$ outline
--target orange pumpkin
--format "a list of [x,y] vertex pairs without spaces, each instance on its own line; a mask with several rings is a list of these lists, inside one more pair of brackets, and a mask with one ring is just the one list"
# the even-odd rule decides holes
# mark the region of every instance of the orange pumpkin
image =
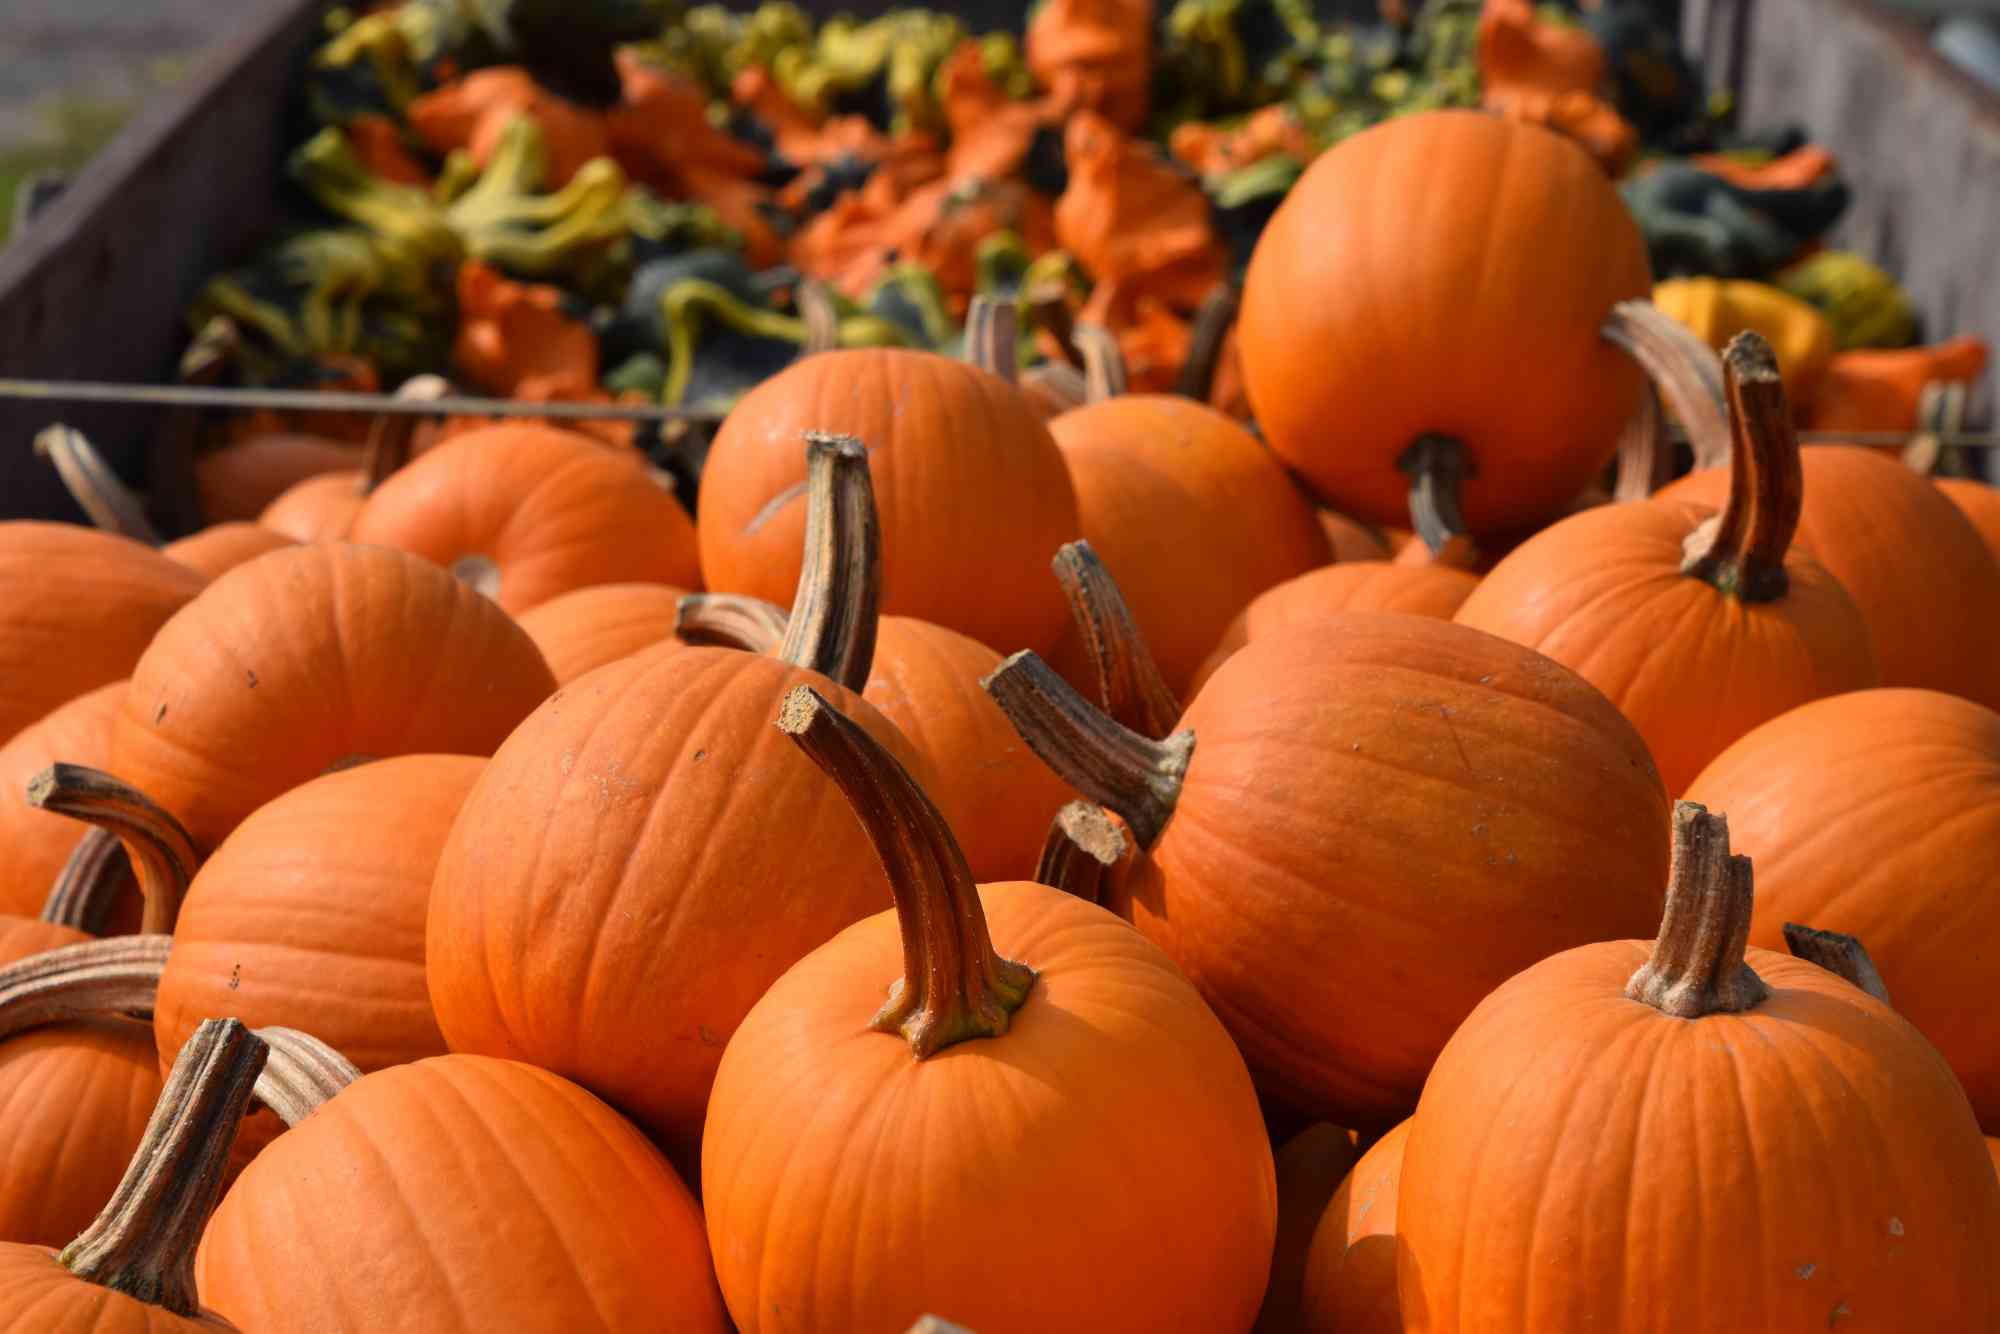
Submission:
[[580,588],[541,603],[517,616],[517,621],[541,651],[560,686],[597,668],[644,649],[672,642],[685,589],[664,583],[613,583]]
[[1279,1211],[1271,1276],[1252,1334],[1288,1334],[1301,1328],[1301,1305],[1308,1253],[1318,1222],[1336,1192],[1355,1166],[1358,1151],[1353,1133],[1321,1121],[1292,1136],[1278,1149],[1275,1159]]
[[1432,1071],[1406,1142],[1396,1219],[1400,1308],[1407,1334],[1474,1329],[1530,1329],[1546,1334],[1625,1328],[1712,1329],[1721,1310],[1738,1329],[1988,1329],[2000,1318],[2000,1188],[1964,1094],[1936,1050],[1889,1007],[1813,964],[1744,945],[1752,912],[1750,858],[1731,856],[1726,822],[1687,802],[1675,814],[1675,864],[1657,940],[1589,944],[1540,963],[1496,989],[1462,1025]]
[[1556,133],[1473,111],[1449,110],[1400,117],[1352,136],[1315,160],[1262,232],[1247,271],[1239,326],[1249,398],[1273,451],[1342,511],[1378,525],[1404,522],[1416,486],[1455,487],[1465,532],[1482,535],[1525,529],[1558,513],[1609,460],[1642,386],[1638,373],[1598,332],[1616,302],[1645,296],[1652,286],[1643,238],[1617,193],[1587,154]]
[[[704,1204],[724,1297],[745,1334],[901,1330],[928,1309],[945,1309],[974,1329],[1245,1330],[1255,1314],[1271,1258],[1277,1202],[1270,1149],[1243,1061],[1193,989],[1157,949],[1101,909],[1043,885],[976,885],[940,813],[897,760],[808,686],[786,699],[778,724],[833,779],[876,844],[897,908],[858,923],[787,971],[747,1016],[726,1050],[709,1111],[703,1157]],[[910,1220],[910,1238],[894,1227],[826,1230],[824,1221],[860,1209]]]
[[2000,560],[2000,489],[1979,480],[1940,477],[1933,479],[1935,485],[1961,512],[1972,524],[1996,560]]
[[198,532],[165,544],[160,549],[162,554],[208,578],[212,579],[256,557],[294,544],[294,539],[258,523],[239,521],[212,524]]
[[1932,346],[1894,349],[1866,348],[1849,349],[1833,356],[1813,396],[1806,425],[1819,431],[1914,431],[1920,423],[1924,389],[1932,383],[1970,383],[1978,380],[1987,363],[1987,344],[1976,336],[1964,335]]
[[1874,686],[1879,678],[1874,643],[1861,611],[1837,581],[1792,542],[1805,494],[1799,447],[1791,428],[1776,361],[1761,335],[1740,334],[1725,354],[1735,442],[1727,501],[1720,511],[1671,499],[1599,507],[1570,517],[1530,539],[1498,564],[1465,599],[1456,620],[1525,645],[1579,672],[1631,719],[1651,750],[1669,792],[1681,793],[1709,761],[1756,726],[1813,699]]
[[254,520],[280,531],[282,526],[266,522],[271,506],[296,486],[329,473],[357,474],[363,465],[363,449],[353,442],[295,433],[264,433],[228,443],[200,454],[193,465],[201,512],[214,521]]
[[27,804],[22,798],[31,779],[59,760],[103,768],[109,765],[114,721],[127,687],[121,679],[67,702],[22,731],[0,749],[0,849],[0,912],[21,915],[37,914],[84,832],[76,822]]
[[1387,561],[1394,552],[1382,532],[1333,510],[1321,508],[1316,514],[1326,535],[1336,562]]
[[[316,468],[270,500],[257,515],[258,524],[299,542],[335,541],[347,538],[368,497],[417,452],[418,435],[427,435],[426,444],[435,438],[436,432],[425,433],[417,416],[384,414],[369,425],[366,448],[357,453],[351,466]],[[399,398],[428,400],[446,396],[450,385],[437,375],[419,375],[406,382],[395,394]]]
[[410,753],[487,754],[555,688],[553,679],[532,642],[503,612],[434,566],[398,551],[343,544],[297,546],[260,557],[223,576],[163,628],[136,666],[113,729],[113,769],[180,819],[206,852],[259,805],[339,764]]
[[1781,947],[1784,922],[1802,922],[1864,939],[1903,1015],[1938,1047],[1962,1081],[1982,1124],[2000,1134],[2000,1040],[1990,1008],[1977,1000],[1985,984],[1985,967],[1963,942],[1988,939],[2000,926],[1986,871],[2000,847],[2000,811],[1990,797],[2000,779],[2000,715],[1970,701],[1929,691],[1881,689],[1836,696],[1794,710],[1751,732],[1715,759],[1689,786],[1689,798],[1729,811],[1736,842],[1757,861],[1759,902],[1750,940],[1769,949]]
[[1396,1255],[1397,1208],[1404,1152],[1411,1123],[1408,1119],[1389,1131],[1363,1154],[1320,1215],[1311,1237],[1302,1280],[1301,1320],[1297,1327],[1304,1334],[1404,1334],[1397,1290]]
[[1121,815],[1143,852],[1114,876],[1106,899],[1184,967],[1237,1039],[1263,1091],[1295,1109],[1356,1128],[1390,1125],[1410,1110],[1436,1053],[1486,992],[1519,969],[1569,945],[1618,936],[1657,914],[1666,860],[1666,797],[1640,736],[1595,689],[1558,664],[1503,640],[1432,618],[1345,612],[1254,640],[1211,677],[1166,741],[1151,741],[1098,715],[1031,654],[1016,654],[987,684],[1028,741],[1086,796]]

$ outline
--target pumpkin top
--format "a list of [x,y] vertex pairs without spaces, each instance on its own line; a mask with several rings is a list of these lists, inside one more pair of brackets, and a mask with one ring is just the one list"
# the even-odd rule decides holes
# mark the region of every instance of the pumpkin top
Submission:
[[1803,475],[1798,445],[1790,423],[1776,359],[1767,341],[1755,331],[1746,331],[1734,337],[1723,353],[1732,435],[1730,492],[1725,508],[1688,538],[1682,571],[1744,601],[1768,601],[1783,597],[1790,587],[1784,561],[1795,536],[1803,503]]

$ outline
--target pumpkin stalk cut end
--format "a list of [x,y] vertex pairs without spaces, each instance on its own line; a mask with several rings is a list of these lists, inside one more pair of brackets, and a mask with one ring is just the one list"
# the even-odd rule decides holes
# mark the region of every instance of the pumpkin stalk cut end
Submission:
[[1673,815],[1672,862],[1662,923],[1650,958],[1632,975],[1623,994],[1671,1016],[1690,1019],[1751,1009],[1769,996],[1769,988],[1745,960],[1754,896],[1750,858],[1730,855],[1726,817],[1711,814],[1698,803],[1680,801]]
[[194,1257],[201,1232],[220,1195],[233,1140],[266,1059],[266,1044],[236,1019],[213,1019],[202,1022],[181,1050],[166,1081],[138,1149],[112,1197],[95,1220],[59,1254],[58,1261],[78,1277],[187,1317],[200,1312],[194,1279]]
[[876,643],[881,577],[880,532],[865,446],[854,437],[807,432],[807,511],[804,558],[797,592],[777,656],[794,665],[812,669],[858,692],[869,678]]
[[128,853],[118,836],[104,828],[92,827],[84,833],[55,879],[41,913],[41,921],[66,926],[89,935],[103,935],[117,906],[137,885]]
[[1189,353],[1176,383],[1176,394],[1206,403],[1211,397],[1225,342],[1239,312],[1240,294],[1226,281],[1215,285],[1203,300],[1193,319]]
[[1113,720],[1156,740],[1170,734],[1181,713],[1181,704],[1163,678],[1120,588],[1087,540],[1079,539],[1060,547],[1051,563],[1099,680],[1102,708]]
[[118,836],[127,851],[145,900],[141,929],[147,933],[170,934],[200,860],[191,836],[175,817],[129,785],[104,772],[79,765],[56,763],[31,779],[27,791],[27,804],[98,826]]
[[1641,367],[1670,412],[1686,430],[1697,470],[1721,464],[1728,455],[1731,433],[1725,406],[1722,369],[1713,350],[1691,331],[1646,299],[1618,302],[1600,327],[1600,336],[1626,352]]
[[783,702],[777,724],[842,790],[878,852],[891,887],[903,940],[904,972],[870,1026],[904,1035],[919,1060],[957,1042],[1006,1033],[1012,1012],[1024,1003],[1037,975],[1029,966],[1000,957],[993,948],[976,886],[961,851],[942,815],[903,766],[878,742],[810,686],[795,687]]
[[786,637],[788,614],[783,607],[745,594],[687,594],[678,600],[673,635],[689,644],[721,646],[757,653],[775,653]]
[[37,455],[49,460],[72,499],[97,528],[154,547],[162,546],[162,538],[150,521],[138,496],[122,481],[90,441],[81,432],[57,422],[35,435],[33,446]]
[[1032,651],[1021,651],[1008,658],[980,684],[994,698],[1024,741],[1059,775],[1090,800],[1119,814],[1142,849],[1153,847],[1174,811],[1196,743],[1195,733],[1184,730],[1158,740],[1141,735],[1094,708]]
[[359,1068],[332,1047],[307,1033],[285,1027],[270,1027],[256,1030],[256,1036],[269,1047],[269,1059],[255,1082],[254,1098],[275,1112],[288,1128],[295,1126],[361,1076]]
[[1684,547],[1683,573],[1706,581],[1722,592],[1746,602],[1776,601],[1788,592],[1789,581],[1784,562],[1796,532],[1803,504],[1803,475],[1798,443],[1788,413],[1775,357],[1763,336],[1748,330],[1732,340],[1725,352],[1724,364],[1732,433],[1730,494],[1723,510],[1691,533]]
[[1464,480],[1473,474],[1472,461],[1463,443],[1455,438],[1434,434],[1420,435],[1398,459],[1398,468],[1411,478],[1408,499],[1412,529],[1435,557],[1444,557],[1449,549],[1457,552],[1471,544],[1460,507],[1460,489]]
[[1018,382],[1018,311],[1013,301],[987,296],[975,296],[970,303],[964,334],[964,352],[966,361],[1012,384]]
[[1065,805],[1053,820],[1033,878],[1036,882],[1062,890],[1088,902],[1099,902],[1103,877],[1125,856],[1130,844],[1115,820],[1101,808],[1085,801],[1074,801]]
[[1815,964],[1839,976],[1885,1004],[1892,1004],[1885,984],[1866,949],[1855,936],[1820,930],[1796,923],[1784,923],[1782,930],[1788,948],[1794,956]]
[[172,944],[171,935],[122,936],[67,945],[24,958],[0,968],[0,1040],[40,1027],[79,1020],[125,1019],[151,1021],[161,975]]
[[1084,363],[1085,389],[1085,403],[1096,403],[1128,393],[1129,372],[1121,347],[1114,333],[1109,329],[1093,323],[1079,323],[1074,327],[1073,338]]

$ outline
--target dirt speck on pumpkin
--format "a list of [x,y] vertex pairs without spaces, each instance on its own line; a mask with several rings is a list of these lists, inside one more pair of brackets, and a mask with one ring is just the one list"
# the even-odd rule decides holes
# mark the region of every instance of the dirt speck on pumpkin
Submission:
[[156,709],[153,720],[156,725],[162,723],[167,713],[168,706],[165,702],[161,702]]
[[246,669],[246,679],[248,688],[253,689],[257,688],[259,681],[256,673],[252,670]]
[[1807,1262],[1797,1267],[1795,1274],[1800,1280],[1809,1279],[1816,1271],[1817,1265],[1812,1262]]
[[1841,1321],[1853,1315],[1852,1311],[1845,1302],[1837,1302],[1827,1317],[1827,1327],[1831,1329],[1836,1328]]
[[1900,1237],[1904,1235],[1905,1229],[1900,1219],[1892,1216],[1888,1222],[1888,1231],[1891,1236]]
[[722,1039],[713,1031],[704,1025],[698,1025],[697,1033],[701,1042],[705,1045],[717,1047],[724,1045]]

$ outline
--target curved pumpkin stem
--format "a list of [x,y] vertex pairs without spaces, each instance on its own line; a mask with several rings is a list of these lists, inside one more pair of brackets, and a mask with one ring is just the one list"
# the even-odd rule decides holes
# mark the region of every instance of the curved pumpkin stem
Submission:
[[94,1222],[61,1252],[57,1260],[78,1277],[186,1317],[200,1312],[194,1279],[194,1258],[201,1233],[220,1196],[231,1147],[267,1054],[266,1044],[236,1019],[211,1019],[201,1023],[183,1047],[168,1076],[140,1144],[114,1194]]
[[1018,312],[1014,301],[988,296],[975,296],[971,301],[964,333],[964,359],[1010,383],[1018,383]]
[[1082,800],[1067,803],[1053,819],[1033,880],[1094,903],[1099,901],[1102,878],[1120,861],[1129,849],[1129,842],[1116,822],[1101,808]]
[[1129,371],[1120,344],[1111,330],[1100,325],[1080,322],[1074,328],[1073,337],[1084,363],[1085,403],[1095,403],[1128,393]]
[[1621,432],[1617,455],[1617,471],[1613,486],[1613,500],[1619,503],[1630,503],[1648,499],[1672,478],[1675,460],[1674,445],[1667,432],[1665,415],[1656,389],[1649,379],[1643,389],[1639,404]]
[[[370,495],[410,460],[416,431],[425,419],[412,413],[381,414],[372,422],[365,450],[360,490],[364,496]],[[451,386],[443,377],[428,373],[410,377],[393,395],[402,400],[429,402],[450,396]]]
[[1141,735],[1096,710],[1031,650],[1011,655],[981,683],[1006,714],[1021,738],[1061,777],[1090,800],[1119,814],[1141,847],[1150,849],[1163,831],[1175,807],[1197,739],[1192,731],[1180,731],[1158,741]]
[[170,934],[200,861],[190,835],[177,819],[143,794],[109,774],[84,766],[58,763],[32,778],[27,791],[27,804],[93,824],[117,835],[126,848],[146,902],[140,930],[150,934]]
[[162,545],[162,538],[148,518],[139,497],[121,480],[90,441],[80,432],[59,422],[46,427],[34,437],[35,454],[51,461],[65,488],[96,528],[155,547]]
[[1224,282],[1214,286],[1203,300],[1193,319],[1189,354],[1176,383],[1176,393],[1203,403],[1210,400],[1225,343],[1239,311],[1240,296],[1231,284]]
[[1864,946],[1855,936],[1820,930],[1795,923],[1785,923],[1782,929],[1788,948],[1794,956],[1815,964],[1841,977],[1885,1004],[1892,1004],[1885,983]]
[[733,594],[687,594],[677,602],[674,635],[688,643],[735,648],[758,653],[773,653],[785,640],[788,616],[785,609],[759,598]]
[[1731,436],[1725,408],[1722,369],[1714,351],[1688,329],[1646,300],[1630,300],[1617,303],[1600,328],[1600,336],[1624,350],[1636,361],[1655,386],[1666,406],[1687,432],[1697,470],[1720,465],[1726,460]]
[[904,946],[904,972],[870,1026],[905,1036],[919,1060],[960,1041],[1005,1033],[1011,1013],[1024,1003],[1036,977],[1034,969],[999,956],[992,946],[978,892],[961,851],[942,815],[901,764],[863,729],[844,716],[810,686],[798,686],[786,696],[777,724],[841,788],[877,849],[892,889]]
[[67,926],[90,935],[103,935],[118,904],[138,886],[128,854],[121,839],[108,829],[92,827],[83,834],[57,877],[39,917],[42,921]]
[[1462,441],[1434,433],[1418,437],[1398,460],[1398,467],[1410,477],[1409,506],[1412,529],[1437,562],[1457,565],[1461,559],[1469,562],[1474,552],[1458,500],[1463,481],[1473,473],[1471,458]]
[[1088,400],[1088,385],[1083,373],[1066,362],[1048,361],[1033,366],[1022,372],[1021,381],[1024,387],[1034,389],[1059,405],[1062,411],[1085,405]]
[[1061,364],[1080,372],[1084,361],[1075,343],[1075,317],[1065,286],[1059,282],[1050,282],[1028,292],[1024,299],[1035,326],[1048,334],[1055,344]]
[[0,1040],[40,1027],[79,1020],[128,1019],[150,1022],[161,975],[173,940],[166,935],[134,935],[62,946],[0,967]]
[[1803,475],[1798,443],[1789,418],[1775,356],[1762,335],[1746,330],[1731,341],[1723,356],[1733,438],[1730,494],[1723,510],[1686,539],[1682,571],[1746,602],[1772,601],[1784,596],[1790,586],[1784,562],[1796,532],[1803,503]]
[[270,1058],[255,1084],[255,1098],[276,1113],[288,1128],[295,1126],[362,1075],[357,1066],[323,1041],[299,1030],[281,1027],[257,1029],[255,1034],[269,1046]]
[[1769,996],[1769,988],[1744,960],[1754,900],[1750,858],[1730,855],[1726,817],[1711,814],[1697,802],[1678,801],[1673,814],[1673,858],[1661,927],[1649,960],[1632,975],[1623,994],[1669,1015],[1687,1019],[1751,1009]]
[[1182,712],[1180,703],[1160,673],[1118,585],[1086,539],[1078,539],[1059,548],[1052,565],[1099,681],[1102,708],[1113,720],[1156,740],[1171,733]]
[[881,580],[880,531],[865,445],[853,437],[807,432],[807,510],[804,558],[797,592],[777,656],[794,665],[810,668],[858,692],[869,677],[876,642]]
[[840,345],[840,328],[839,313],[830,290],[825,283],[815,279],[806,279],[799,284],[795,299],[806,333],[801,355],[806,356],[837,349]]

